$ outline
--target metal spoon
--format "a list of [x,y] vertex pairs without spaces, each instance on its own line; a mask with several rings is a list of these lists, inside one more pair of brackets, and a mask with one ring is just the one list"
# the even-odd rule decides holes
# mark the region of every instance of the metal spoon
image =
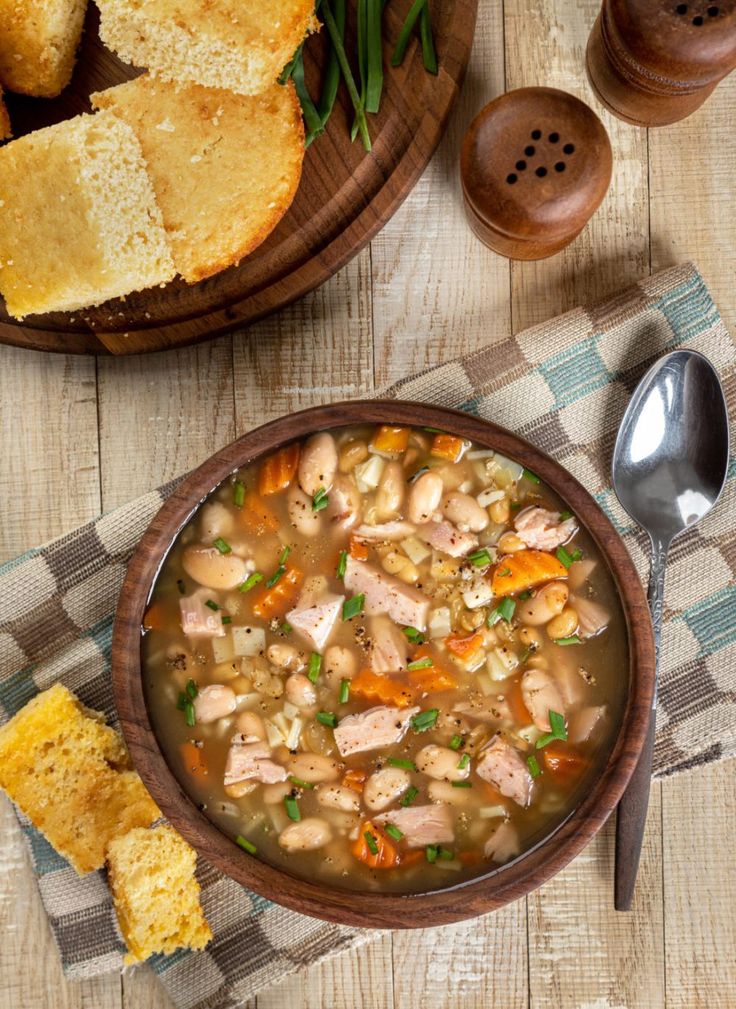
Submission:
[[[613,486],[624,509],[651,536],[652,558],[648,595],[652,618],[658,671],[664,597],[665,564],[670,541],[702,519],[714,507],[726,480],[729,455],[729,429],[725,397],[716,371],[704,356],[691,350],[677,350],[662,357],[642,378],[627,408],[615,444],[612,468]],[[649,732],[637,766],[618,807],[616,836],[615,909],[630,910],[639,862],[649,798],[656,716],[656,684]]]

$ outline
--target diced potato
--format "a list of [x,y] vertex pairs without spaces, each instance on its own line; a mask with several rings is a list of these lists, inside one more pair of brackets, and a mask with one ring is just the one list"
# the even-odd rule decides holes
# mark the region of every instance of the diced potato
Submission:
[[232,639],[234,654],[240,656],[255,656],[261,654],[265,651],[266,642],[265,630],[261,627],[249,626],[237,626],[232,628]]
[[508,811],[504,805],[499,804],[491,806],[482,807],[478,810],[479,816],[485,819],[506,818]]
[[460,572],[462,565],[461,560],[450,557],[437,551],[433,551],[430,573],[432,578],[438,582],[445,582],[457,580],[460,576]]
[[235,655],[234,644],[232,636],[228,634],[222,637],[212,639],[212,648],[214,660],[218,664],[231,662]]
[[300,735],[304,724],[301,718],[295,717],[292,721],[286,741],[286,746],[291,750],[297,749],[299,744]]
[[493,600],[493,594],[489,583],[485,579],[479,578],[473,581],[467,590],[462,593],[462,597],[465,604],[468,609],[476,609],[487,605]]
[[535,725],[532,724],[518,730],[517,735],[531,745],[535,744],[542,734],[542,731]]
[[428,620],[428,629],[430,638],[446,638],[451,632],[451,615],[449,607],[440,607],[430,612]]
[[369,459],[355,467],[354,473],[358,490],[362,493],[367,493],[376,489],[379,483],[385,467],[385,461],[380,455],[372,455]]
[[420,564],[433,553],[430,548],[416,537],[412,536],[401,542],[400,545],[411,561],[416,565]]
[[285,743],[286,734],[282,732],[272,720],[264,719],[264,724],[266,729],[267,741],[271,747],[279,746]]
[[493,503],[502,500],[506,495],[505,491],[503,490],[492,488],[487,488],[478,495],[476,499],[478,503],[481,507],[486,508]]
[[503,647],[498,647],[491,651],[487,658],[487,670],[492,680],[499,681],[507,679],[519,663],[518,657],[510,649]]

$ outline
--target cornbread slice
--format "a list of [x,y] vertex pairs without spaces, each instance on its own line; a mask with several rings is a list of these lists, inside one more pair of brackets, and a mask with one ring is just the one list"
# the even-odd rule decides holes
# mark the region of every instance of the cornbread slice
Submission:
[[34,96],[51,97],[58,95],[69,82],[74,67],[76,51],[80,40],[87,0],[0,0],[0,78],[8,90]]
[[137,828],[111,842],[108,851],[108,879],[120,928],[130,952],[126,964],[143,960],[155,953],[170,953],[181,947],[202,950],[212,938],[212,932],[205,918],[199,899],[200,887],[195,877],[196,853],[174,829],[167,825],[160,825],[152,829]]
[[12,136],[10,121],[6,107],[3,100],[3,92],[1,87],[0,90],[0,140],[6,139]]
[[30,700],[0,731],[0,786],[64,858],[81,874],[100,868],[105,862],[106,849],[112,839],[136,827],[147,826],[161,815],[132,766],[123,741],[119,734],[104,724],[104,715],[87,708],[63,685],[57,684]]
[[126,61],[170,81],[188,81],[215,88],[223,88],[247,95],[258,94],[274,83],[308,31],[317,26],[314,16],[314,0],[97,0],[101,15],[100,35],[104,43]]
[[5,296],[8,313],[20,319],[28,314],[76,309],[171,280],[175,273],[161,218],[137,139],[132,129],[108,112],[93,116],[82,116],[30,134],[0,148],[0,292]]
[[293,201],[300,180],[304,151],[304,135],[300,106],[292,83],[285,87],[275,84],[260,96],[246,96],[192,84],[177,85],[146,75],[92,96],[93,107],[109,110],[128,124],[139,137],[177,271],[191,284],[238,262],[269,235]]

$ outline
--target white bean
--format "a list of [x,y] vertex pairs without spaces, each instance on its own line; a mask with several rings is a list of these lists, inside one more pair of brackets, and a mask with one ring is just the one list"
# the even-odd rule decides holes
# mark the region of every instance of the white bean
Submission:
[[261,794],[264,802],[270,805],[275,805],[281,803],[286,795],[291,792],[293,785],[288,781],[272,783],[264,787]]
[[287,678],[285,685],[285,692],[287,700],[292,704],[300,708],[308,708],[315,704],[316,700],[316,690],[314,685],[303,673],[294,673]]
[[320,786],[316,791],[317,802],[326,808],[335,809],[345,812],[358,812],[360,805],[359,796],[350,787],[334,784]]
[[556,581],[543,586],[534,596],[517,606],[517,614],[522,623],[533,626],[540,626],[547,623],[564,609],[568,599],[569,592],[566,583]]
[[457,752],[447,747],[439,746],[435,744],[430,744],[421,749],[414,759],[418,770],[437,780],[454,781],[464,780],[469,776],[470,770],[469,763],[464,767],[460,767],[461,758]]
[[332,839],[332,833],[329,825],[324,819],[316,817],[309,817],[296,823],[292,823],[281,832],[278,839],[281,847],[290,852],[314,850],[324,846]]
[[312,498],[305,493],[298,485],[292,484],[287,493],[287,508],[289,519],[293,527],[302,535],[306,537],[314,537],[322,530],[322,512],[315,512],[312,507]]
[[324,670],[326,679],[330,687],[336,687],[342,679],[352,679],[356,672],[357,666],[355,654],[348,648],[341,646],[334,645],[328,647],[324,655]]
[[367,808],[373,811],[381,811],[387,808],[409,787],[411,780],[409,773],[405,769],[390,767],[385,767],[371,775],[366,781],[363,792],[363,800]]
[[485,529],[489,523],[489,515],[472,496],[458,491],[454,491],[446,495],[442,503],[442,512],[445,517],[456,526],[466,528],[473,532],[479,532]]
[[208,588],[226,590],[235,588],[247,578],[247,567],[244,560],[232,553],[228,554],[222,554],[214,547],[210,548],[191,546],[185,549],[182,556],[182,566],[187,575],[199,584]]
[[309,783],[331,782],[339,779],[341,764],[322,754],[312,753],[300,753],[290,758],[288,766],[289,773],[298,778]]
[[329,492],[334,480],[338,462],[337,450],[333,436],[326,432],[321,432],[308,439],[302,451],[299,464],[298,475],[299,486],[311,499],[321,487]]
[[219,537],[227,537],[232,533],[235,527],[235,519],[231,510],[222,501],[212,501],[207,503],[202,507],[200,515],[200,526],[203,542],[211,543]]
[[280,642],[276,642],[269,646],[266,654],[269,661],[274,665],[280,668],[287,669],[301,668],[304,663],[300,652],[293,645]]
[[432,780],[427,789],[429,797],[432,802],[441,802],[456,806],[466,805],[469,801],[472,795],[472,791],[468,789],[453,787],[451,782],[443,780]]
[[433,472],[427,472],[418,478],[412,486],[409,495],[407,510],[409,520],[417,524],[421,524],[430,520],[435,512],[439,509],[444,489],[443,481],[439,475]]
[[206,724],[215,721],[232,713],[236,706],[236,695],[230,687],[217,684],[213,684],[202,688],[194,699],[194,709],[197,723]]
[[387,521],[398,517],[403,503],[406,488],[403,469],[400,463],[395,460],[387,464],[381,477],[376,493],[375,499],[376,517],[379,522]]
[[236,730],[245,737],[245,742],[249,742],[262,741],[266,739],[266,730],[262,717],[255,712],[251,711],[243,711],[236,718],[235,724]]
[[329,522],[343,530],[349,530],[360,520],[362,508],[362,498],[357,487],[349,477],[338,475],[335,479],[329,494],[329,501],[325,514]]

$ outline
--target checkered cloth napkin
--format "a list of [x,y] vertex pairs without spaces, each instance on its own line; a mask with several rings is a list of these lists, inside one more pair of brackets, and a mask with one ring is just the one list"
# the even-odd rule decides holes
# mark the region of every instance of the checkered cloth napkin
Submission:
[[[719,370],[736,413],[736,349],[698,272],[689,264],[653,276],[617,297],[587,309],[580,308],[495,345],[402,382],[385,392],[388,397],[422,400],[467,410],[521,433],[568,468],[593,493],[625,539],[643,579],[648,568],[647,543],[617,503],[608,480],[614,437],[629,395],[648,365],[665,351],[684,345],[705,353]],[[149,521],[173,487],[172,483],[0,568],[0,722],[11,716],[38,691],[61,679],[88,704],[115,719],[110,680],[110,653],[113,613],[128,557]],[[668,565],[655,772],[660,777],[736,754],[736,595],[734,591],[736,475],[733,467],[721,504],[699,527],[675,543]],[[240,1005],[260,989],[294,971],[365,940],[368,934],[297,915],[245,890],[200,860],[203,905],[216,937],[206,951],[153,958],[149,962],[181,1009],[221,1009]],[[40,888],[67,976],[79,978],[121,968],[123,947],[102,872],[79,878],[27,821],[22,823]]]

